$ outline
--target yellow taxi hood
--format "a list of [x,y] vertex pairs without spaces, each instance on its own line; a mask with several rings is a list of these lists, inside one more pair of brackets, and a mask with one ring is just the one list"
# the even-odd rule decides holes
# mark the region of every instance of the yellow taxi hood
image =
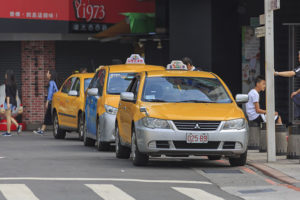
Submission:
[[106,95],[105,102],[105,104],[113,107],[118,108],[120,99],[120,95]]
[[198,120],[219,121],[228,120],[240,118],[244,118],[244,115],[241,109],[237,107],[235,103],[224,104],[198,103],[143,103],[143,106],[146,107],[148,113],[150,117],[169,120]]

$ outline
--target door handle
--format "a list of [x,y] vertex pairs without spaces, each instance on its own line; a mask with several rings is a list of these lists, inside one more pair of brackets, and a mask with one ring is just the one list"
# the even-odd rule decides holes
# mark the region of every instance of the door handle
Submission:
[[124,106],[123,109],[126,110],[126,106]]

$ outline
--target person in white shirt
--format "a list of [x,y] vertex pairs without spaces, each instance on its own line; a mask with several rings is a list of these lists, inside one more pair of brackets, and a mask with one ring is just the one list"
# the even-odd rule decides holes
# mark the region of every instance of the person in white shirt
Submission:
[[[259,93],[265,90],[266,86],[266,82],[263,77],[259,76],[258,76],[255,81],[255,88],[253,89],[248,93],[249,99],[248,103],[246,105],[246,112],[250,121],[252,121],[258,123],[266,122],[266,110],[261,109],[259,104],[259,100],[260,98]],[[275,112],[275,118],[276,124],[282,124],[282,120],[278,113],[279,112]]]

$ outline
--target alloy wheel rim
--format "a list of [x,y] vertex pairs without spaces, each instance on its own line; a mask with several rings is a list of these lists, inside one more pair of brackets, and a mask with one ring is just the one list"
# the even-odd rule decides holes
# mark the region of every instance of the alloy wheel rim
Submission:
[[133,160],[135,160],[136,154],[136,150],[135,137],[135,133],[133,133],[132,137],[131,148],[131,152]]
[[55,125],[54,128],[55,128],[54,132],[55,130],[55,135],[57,135],[58,131],[58,123],[57,116],[56,116],[54,121]]
[[119,143],[119,138],[118,129],[116,126],[116,135],[115,133],[116,136],[115,141],[116,139],[116,143],[115,147],[117,154],[119,151],[119,145],[118,147]]
[[84,124],[82,119],[81,118],[80,125],[80,136],[83,137],[84,128]]

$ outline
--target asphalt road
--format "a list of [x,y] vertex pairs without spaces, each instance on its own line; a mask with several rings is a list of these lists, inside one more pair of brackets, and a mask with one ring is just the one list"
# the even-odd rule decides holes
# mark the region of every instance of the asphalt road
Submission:
[[94,200],[98,199],[111,200],[192,200],[214,200],[261,199],[265,200],[270,199],[299,199],[299,193],[278,182],[267,177],[249,166],[232,168],[226,160],[210,161],[204,157],[180,158],[153,158],[147,167],[134,167],[130,160],[122,160],[116,159],[113,150],[109,152],[98,152],[95,148],[84,147],[82,142],[78,141],[75,134],[69,134],[65,140],[55,140],[49,132],[45,137],[26,132],[19,136],[15,135],[11,137],[0,137],[0,200]]

